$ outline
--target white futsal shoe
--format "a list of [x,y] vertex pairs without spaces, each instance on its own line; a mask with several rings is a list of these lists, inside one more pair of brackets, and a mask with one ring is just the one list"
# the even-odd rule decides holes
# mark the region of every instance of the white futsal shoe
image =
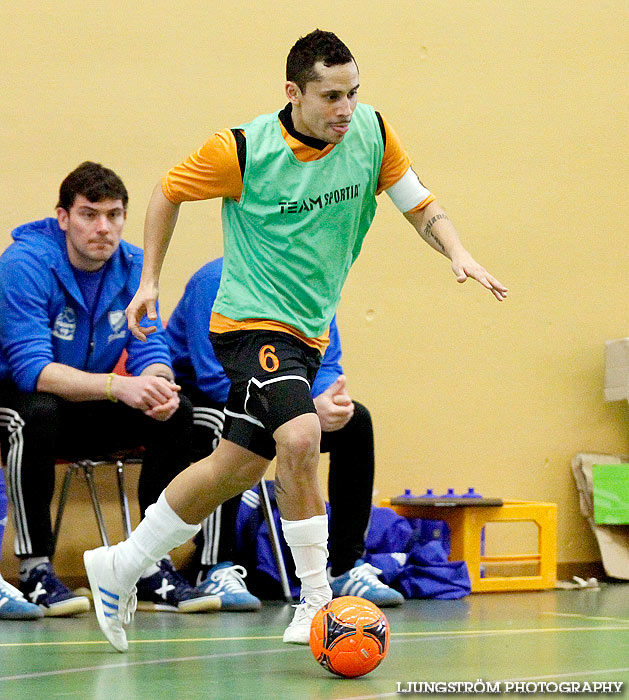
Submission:
[[315,614],[319,609],[329,602],[329,599],[318,595],[312,595],[302,599],[298,605],[294,606],[296,608],[293,619],[285,631],[283,637],[283,642],[288,643],[305,645],[309,644],[311,624]]
[[84,563],[93,597],[93,603],[99,625],[108,640],[117,651],[124,652],[128,650],[128,644],[125,631],[123,627],[131,621],[137,605],[136,590],[135,585],[130,589],[123,588],[115,576],[113,565],[113,550],[103,546],[99,548],[85,552],[83,557]]

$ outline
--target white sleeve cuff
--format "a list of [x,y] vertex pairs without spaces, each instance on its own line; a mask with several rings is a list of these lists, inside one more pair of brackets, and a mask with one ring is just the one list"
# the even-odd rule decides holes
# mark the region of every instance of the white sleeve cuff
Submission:
[[430,196],[431,194],[429,190],[423,186],[413,169],[409,167],[405,174],[393,185],[385,190],[397,208],[403,213],[408,212]]

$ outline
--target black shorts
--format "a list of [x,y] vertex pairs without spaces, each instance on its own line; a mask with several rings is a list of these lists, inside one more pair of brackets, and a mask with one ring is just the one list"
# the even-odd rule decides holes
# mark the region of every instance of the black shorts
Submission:
[[217,357],[231,382],[231,387],[225,407],[225,422],[223,437],[267,459],[273,459],[276,449],[273,434],[277,428],[295,417],[308,413],[317,413],[311,395],[311,387],[322,359],[319,351],[306,345],[294,336],[283,332],[259,330],[247,330],[222,333],[210,333],[209,338]]

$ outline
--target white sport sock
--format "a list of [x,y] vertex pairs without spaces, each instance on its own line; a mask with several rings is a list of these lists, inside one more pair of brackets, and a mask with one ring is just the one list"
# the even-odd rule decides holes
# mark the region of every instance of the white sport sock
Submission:
[[332,595],[326,573],[328,554],[327,546],[328,534],[328,515],[319,515],[304,520],[288,521],[281,519],[282,527],[286,541],[290,548],[295,563],[296,573],[302,583],[300,599],[310,598],[313,594],[325,598],[326,602],[332,599]]
[[182,544],[195,535],[201,529],[199,524],[189,524],[182,520],[167,502],[164,491],[155,503],[147,508],[144,518],[128,539],[112,547],[114,572],[120,583],[127,587],[132,587],[148,567],[153,565],[174,548]]
[[140,579],[148,578],[154,574],[160,571],[160,569],[157,563],[155,563],[144,570],[140,577]]
[[46,555],[41,557],[31,557],[25,558],[20,560],[19,575],[20,581],[25,582],[28,578],[32,570],[37,566],[43,563],[49,563],[50,559]]
[[163,557],[154,564],[145,569],[140,577],[142,579],[147,578],[159,572],[160,568],[159,563],[162,561],[167,560],[172,563],[172,560],[169,554]]

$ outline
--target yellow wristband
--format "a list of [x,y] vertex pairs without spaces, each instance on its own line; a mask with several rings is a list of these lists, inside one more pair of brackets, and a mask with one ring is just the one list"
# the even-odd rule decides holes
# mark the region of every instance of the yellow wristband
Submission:
[[113,372],[108,374],[106,382],[105,395],[106,399],[112,402],[118,402],[118,399],[113,395],[112,390],[112,384],[114,376],[115,376]]

